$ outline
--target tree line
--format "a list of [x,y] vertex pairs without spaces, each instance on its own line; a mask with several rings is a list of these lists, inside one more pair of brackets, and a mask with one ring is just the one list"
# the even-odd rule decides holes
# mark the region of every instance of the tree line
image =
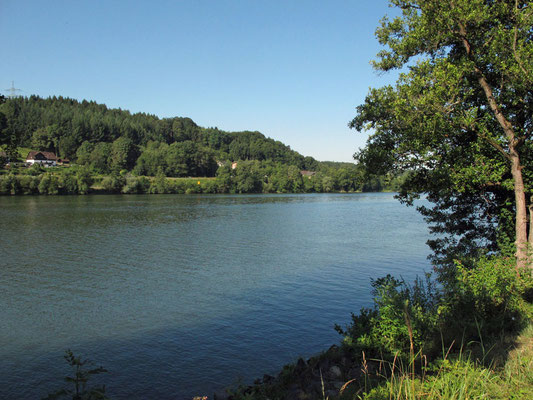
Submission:
[[102,193],[143,194],[147,193],[158,194],[224,193],[235,194],[262,193],[318,193],[398,190],[406,176],[383,176],[366,178],[362,168],[351,165],[342,168],[321,170],[309,176],[303,176],[297,167],[268,161],[241,161],[234,169],[229,164],[218,167],[215,178],[168,178],[161,167],[153,177],[126,172],[121,173],[97,174],[89,167],[78,165],[67,168],[44,168],[35,163],[32,167],[0,174],[0,195],[28,195],[39,194],[52,195]]
[[[0,123],[1,143],[5,155],[3,164],[18,157],[17,149],[21,147],[53,152],[62,158],[67,158],[96,178],[100,175],[107,175],[116,182],[123,182],[122,189],[112,192],[130,192],[124,177],[129,174],[132,182],[140,177],[215,177],[217,184],[202,188],[183,187],[170,179],[164,188],[150,188],[151,179],[145,181],[133,192],[144,193],[181,193],[185,191],[216,193],[296,193],[345,191],[343,192],[394,190],[399,187],[398,181],[405,178],[393,177],[389,174],[375,175],[352,163],[320,162],[311,157],[303,156],[289,147],[258,132],[228,132],[213,128],[202,128],[189,118],[178,117],[161,119],[153,115],[109,108],[95,102],[81,101],[60,97],[41,98],[36,96],[3,99],[0,103]],[[1,194],[27,193],[81,193],[61,184],[61,178],[69,175],[58,173],[58,189],[44,190],[30,189],[25,171],[19,170],[20,177],[0,177]],[[302,176],[301,171],[308,171],[307,176]]]
[[163,118],[143,113],[133,113],[119,109],[112,109],[92,101],[81,101],[60,97],[41,98],[37,96],[6,98],[0,106],[0,127],[2,131],[2,144],[31,148],[37,150],[54,152],[60,157],[78,161],[82,164],[90,164],[103,171],[126,169],[131,171],[136,165],[137,159],[142,156],[140,170],[155,175],[153,165],[162,166],[169,176],[215,176],[217,161],[268,160],[296,166],[301,169],[314,169],[318,162],[311,157],[305,157],[280,142],[266,137],[258,132],[228,132],[213,128],[202,128],[187,117]]

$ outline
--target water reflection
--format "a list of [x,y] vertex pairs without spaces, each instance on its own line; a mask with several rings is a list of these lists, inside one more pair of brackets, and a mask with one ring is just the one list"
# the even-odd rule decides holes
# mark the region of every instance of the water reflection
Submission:
[[62,352],[68,347],[91,357],[113,371],[107,380],[114,398],[182,397],[232,382],[241,374],[246,380],[276,369],[296,356],[314,353],[338,338],[331,325],[349,320],[350,312],[369,302],[369,278],[392,272],[411,278],[426,267],[426,229],[415,211],[399,205],[390,194],[364,194],[356,195],[144,196],[0,197],[0,215],[3,231],[0,275],[0,322],[0,398],[37,398],[54,388],[52,378],[62,377]]

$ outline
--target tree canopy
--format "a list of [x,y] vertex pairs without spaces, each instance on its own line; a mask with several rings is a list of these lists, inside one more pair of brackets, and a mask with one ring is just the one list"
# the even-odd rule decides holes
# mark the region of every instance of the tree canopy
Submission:
[[[445,233],[430,243],[437,257],[445,261],[463,255],[476,255],[482,249],[494,250],[506,242],[514,242],[518,267],[530,265],[528,255],[527,196],[532,192],[533,70],[533,9],[530,1],[462,0],[390,0],[391,4],[399,8],[402,15],[391,20],[384,18],[376,33],[378,40],[384,47],[373,64],[377,71],[401,70],[397,84],[371,90],[350,125],[358,130],[372,130],[366,148],[356,154],[356,158],[374,171],[410,171],[410,176],[401,186],[400,199],[408,203],[424,193],[434,206],[421,209],[436,233]],[[529,240],[533,242],[533,234],[529,234]]]
[[[305,157],[287,146],[256,131],[228,132],[216,128],[202,128],[188,117],[161,118],[143,113],[132,114],[128,111],[110,108],[92,101],[79,101],[62,97],[41,98],[36,96],[14,98],[0,101],[0,144],[14,148],[18,146],[55,152],[59,157],[71,159],[78,163],[95,166],[101,172],[122,169],[131,170],[136,167],[139,155],[141,164],[138,169],[154,176],[160,166],[168,176],[215,176],[217,162],[254,160],[279,162],[307,170],[315,170],[318,162],[311,157]],[[102,152],[107,146],[111,145],[104,163]]]

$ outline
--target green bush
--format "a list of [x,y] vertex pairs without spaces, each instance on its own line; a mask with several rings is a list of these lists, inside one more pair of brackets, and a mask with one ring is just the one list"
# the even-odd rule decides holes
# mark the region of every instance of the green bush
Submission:
[[75,174],[70,171],[66,173],[61,177],[61,182],[60,182],[62,189],[62,193],[67,194],[77,194],[78,192],[78,180]]
[[171,192],[169,183],[164,173],[162,168],[159,168],[159,169],[155,178],[151,181],[149,189],[149,193],[156,194],[162,194],[169,193]]
[[114,175],[110,175],[103,178],[101,184],[104,190],[110,193],[121,193],[122,190],[126,183],[126,179],[122,176],[118,174],[112,174]]
[[425,283],[418,278],[412,287],[403,281],[388,275],[386,277],[377,279],[372,281],[374,300],[374,305],[373,309],[363,308],[359,315],[352,314],[352,324],[345,330],[336,325],[337,331],[345,336],[344,343],[349,346],[375,354],[385,353],[390,354],[408,354],[412,340],[414,347],[421,348],[434,335],[438,320],[437,309],[440,293],[428,275]]
[[45,170],[44,167],[42,167],[40,163],[34,163],[33,165],[26,170],[27,174],[34,176],[38,176],[42,174]]
[[14,175],[9,174],[8,175],[0,176],[0,194],[5,195],[9,195],[11,194],[12,186],[12,176]]
[[38,187],[39,194],[57,195],[59,192],[59,188],[58,181],[57,177],[50,173],[43,173],[41,177]]
[[141,194],[147,192],[150,185],[149,180],[145,177],[126,176],[126,185],[123,187],[122,192],[128,194]]
[[513,332],[523,327],[529,316],[524,295],[533,286],[530,271],[517,272],[515,268],[515,260],[511,257],[483,257],[476,262],[472,268],[466,268],[461,262],[456,262],[456,271],[454,278],[443,283],[443,295],[439,305],[439,312],[448,336],[457,336],[461,334],[466,340],[479,338],[480,333],[487,337],[496,336],[504,332]]
[[28,195],[36,193],[38,193],[38,189],[39,179],[38,177],[27,175],[20,175],[16,177],[18,179],[20,188],[22,194]]
[[85,194],[89,193],[93,180],[92,176],[90,172],[87,168],[83,167],[78,167],[76,173],[77,184],[78,190],[78,194]]
[[374,298],[374,308],[363,308],[358,315],[352,315],[352,322],[346,329],[336,326],[337,331],[345,336],[344,342],[347,346],[376,355],[408,355],[411,346],[428,354],[437,354],[443,346],[448,346],[453,342],[459,343],[493,338],[503,334],[517,332],[531,318],[525,295],[533,286],[531,275],[529,271],[517,274],[513,259],[499,256],[494,256],[479,259],[470,270],[457,262],[455,273],[447,275],[447,279],[438,287],[428,274],[425,283],[418,279],[412,286],[389,275],[372,282]]

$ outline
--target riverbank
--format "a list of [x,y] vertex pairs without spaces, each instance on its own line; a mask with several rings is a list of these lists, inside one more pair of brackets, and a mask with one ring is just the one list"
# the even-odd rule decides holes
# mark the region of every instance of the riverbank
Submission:
[[345,338],[340,346],[333,346],[320,355],[285,366],[277,376],[265,375],[251,386],[241,387],[224,395],[217,394],[213,397],[220,400],[267,399],[351,400],[422,399],[533,399],[533,300],[533,285],[530,270],[523,271],[517,276],[513,266],[513,258],[493,257],[477,260],[474,266],[467,270],[457,263],[454,273],[437,290],[429,278],[426,282],[416,281],[410,286],[389,276],[373,281],[375,307],[361,310],[346,328],[335,327]]
[[362,192],[358,190],[340,190],[336,185],[319,187],[302,185],[295,187],[277,188],[273,186],[252,185],[248,186],[240,186],[220,177],[194,177],[180,178],[160,176],[153,177],[147,176],[136,176],[131,174],[93,175],[82,169],[74,169],[57,167],[46,171],[29,172],[24,174],[15,174],[11,173],[0,175],[0,195],[78,195],[101,194],[236,194],[287,193],[353,193]]
[[343,164],[337,168],[325,166],[316,171],[301,170],[295,166],[249,160],[223,164],[215,171],[200,177],[193,175],[167,174],[161,168],[154,174],[132,170],[106,170],[96,169],[82,165],[66,165],[50,167],[44,167],[35,162],[30,168],[24,164],[7,166],[0,170],[0,195],[18,195],[43,194],[48,195],[104,193],[146,194],[156,194],[229,193],[233,194],[262,193],[339,193],[397,191],[405,176],[398,177],[386,176],[367,176],[354,163],[343,168]]
[[[479,343],[475,346],[469,346],[469,350],[462,352],[458,349],[451,351],[444,358],[433,360],[431,372],[412,374],[408,365],[396,365],[391,367],[389,360],[365,359],[364,355],[358,356],[344,347],[333,346],[325,352],[307,360],[299,359],[296,363],[285,366],[277,376],[265,375],[251,385],[213,394],[213,400],[272,399],[346,400],[357,399],[378,400],[397,399],[525,399],[533,399],[533,325],[529,324],[518,336],[508,335],[493,343]],[[479,358],[480,354],[486,355],[489,350],[491,355]]]

